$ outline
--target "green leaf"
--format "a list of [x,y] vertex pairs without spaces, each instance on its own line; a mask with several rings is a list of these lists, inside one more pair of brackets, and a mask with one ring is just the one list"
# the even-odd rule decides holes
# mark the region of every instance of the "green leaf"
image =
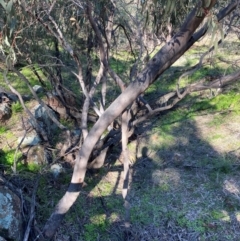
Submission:
[[13,2],[13,0],[10,0],[7,4],[6,9],[5,9],[9,15],[10,11],[11,13]]
[[5,11],[6,9],[7,4],[2,0],[0,0],[0,3],[4,9]]
[[8,40],[8,37],[6,36],[4,41],[7,46],[10,47],[10,44]]

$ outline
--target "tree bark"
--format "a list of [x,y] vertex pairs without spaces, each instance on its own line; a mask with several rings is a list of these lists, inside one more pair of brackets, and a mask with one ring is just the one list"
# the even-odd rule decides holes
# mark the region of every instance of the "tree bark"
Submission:
[[[146,67],[137,77],[115,100],[100,117],[87,136],[77,158],[72,177],[68,190],[59,202],[46,224],[43,231],[44,236],[50,239],[55,233],[66,213],[76,200],[79,194],[84,181],[86,171],[89,157],[95,145],[104,131],[114,120],[117,117],[143,92],[167,69],[195,42],[192,36],[210,9],[208,6],[202,5],[202,8],[196,7],[192,10],[178,33],[151,59]],[[207,10],[200,15],[198,14],[201,9]],[[209,6],[210,6],[217,1],[212,0]],[[105,56],[101,56],[103,60]]]

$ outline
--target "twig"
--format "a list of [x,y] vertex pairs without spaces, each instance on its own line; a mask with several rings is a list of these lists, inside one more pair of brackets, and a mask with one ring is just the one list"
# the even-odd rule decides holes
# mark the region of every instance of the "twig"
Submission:
[[32,222],[35,216],[35,212],[36,200],[36,194],[39,182],[39,176],[38,174],[37,179],[34,186],[32,197],[31,204],[30,215],[26,231],[25,232],[23,241],[28,241],[29,236],[31,228]]
[[17,153],[20,147],[26,136],[27,132],[23,119],[22,117],[22,123],[24,127],[24,135],[18,145],[15,151],[14,157],[14,161],[12,169],[13,169],[13,173],[16,174],[17,157]]

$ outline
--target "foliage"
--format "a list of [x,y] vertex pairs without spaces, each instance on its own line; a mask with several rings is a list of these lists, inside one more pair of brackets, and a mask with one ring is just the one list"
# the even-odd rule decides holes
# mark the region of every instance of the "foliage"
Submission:
[[4,134],[7,130],[7,127],[5,126],[0,126],[0,134]]
[[[200,143],[209,148],[207,141],[203,141],[194,133],[187,133],[191,128],[197,132],[197,128],[192,124],[201,112],[205,114],[238,110],[239,97],[234,90],[220,95],[213,93],[210,87],[214,80],[224,80],[225,75],[231,74],[238,69],[238,62],[232,64],[218,53],[219,60],[223,58],[223,65],[210,61],[200,65],[199,58],[193,59],[186,57],[184,69],[177,65],[171,66],[191,45],[198,37],[194,34],[198,32],[195,27],[200,24],[200,20],[206,19],[199,28],[203,36],[209,28],[212,34],[209,43],[217,48],[219,40],[223,40],[222,27],[219,23],[221,16],[215,15],[227,1],[221,1],[211,10],[206,1],[202,1],[202,6],[183,24],[188,12],[194,8],[198,1],[168,1],[164,0],[130,1],[112,1],[108,0],[98,1],[32,1],[0,1],[1,35],[0,72],[6,76],[5,81],[22,94],[29,91],[33,85],[39,84],[50,93],[34,96],[39,103],[48,102],[52,109],[59,112],[60,116],[65,115],[60,121],[52,119],[61,127],[53,138],[47,127],[40,124],[28,113],[34,122],[35,131],[44,139],[44,144],[51,150],[57,149],[63,159],[69,155],[76,157],[76,150],[81,149],[80,158],[76,158],[73,177],[70,187],[84,181],[87,164],[109,147],[107,155],[111,155],[112,147],[122,146],[122,153],[125,161],[124,168],[129,167],[130,152],[140,148],[128,142],[141,135],[139,126],[148,116],[156,121],[148,142],[149,151],[159,154],[154,160],[149,160],[150,165],[163,168],[170,163],[174,166],[181,166],[173,162],[184,154],[171,154],[176,150],[195,148]],[[133,197],[133,222],[139,222],[143,225],[158,224],[162,216],[172,219],[178,226],[192,230],[204,236],[210,219],[201,213],[193,221],[187,216],[184,200],[179,203],[172,203],[171,210],[166,210],[161,203],[167,204],[173,200],[170,192],[178,186],[180,179],[172,179],[166,174],[164,182],[157,183],[150,175],[162,173],[160,168],[156,173],[151,168],[151,172],[143,174],[145,184],[150,180],[150,185],[134,189],[136,193],[142,196],[141,204]],[[104,205],[111,208],[120,201],[104,203],[115,192],[112,183],[104,183],[104,190],[94,189],[100,180],[94,175],[90,177],[87,174],[86,179],[89,184],[88,191],[99,192],[101,201],[94,199],[95,209],[78,212],[89,219],[82,224],[85,231],[84,240],[106,239],[107,235],[105,231],[110,227],[109,218],[104,210]],[[182,168],[208,168],[218,175],[226,175],[233,170],[230,159],[226,158],[217,163],[218,158],[204,157],[200,160],[193,160],[186,154]],[[40,204],[49,203],[48,198],[44,193],[44,186],[57,186],[55,179],[50,183],[41,179],[39,195]],[[188,97],[183,100],[185,92],[191,84],[198,83],[199,79],[205,79],[200,81],[205,97],[197,93],[187,93]],[[224,16],[223,27],[226,28],[239,22],[236,17]],[[78,194],[72,191],[66,193],[75,196],[66,202],[61,202],[59,208],[65,203],[70,206],[63,208],[67,211]],[[7,152],[1,156],[3,162],[11,161],[13,153]],[[176,94],[164,103],[159,100],[171,91]],[[38,215],[45,218],[51,212],[41,207]],[[14,114],[22,111],[20,104],[16,103],[12,107]],[[54,204],[61,196],[55,192],[50,201]],[[220,133],[208,139],[209,142],[219,139]],[[195,56],[204,49],[198,47],[198,51],[190,49]],[[181,30],[171,42],[166,43],[180,28]],[[54,146],[57,138],[61,139],[60,147]],[[143,148],[142,153],[147,159],[150,154]],[[208,210],[202,198],[201,209]],[[29,165],[30,170],[37,171],[37,166]],[[77,214],[67,217],[71,223]],[[183,133],[179,131],[187,126],[192,126]],[[189,72],[179,83],[180,75]],[[220,120],[215,118],[207,124],[216,123]],[[173,215],[175,208],[184,210]],[[174,171],[174,178],[179,177],[180,172]],[[196,144],[190,148],[188,144],[190,140]],[[135,155],[132,165],[138,165]],[[78,135],[75,130],[80,128],[82,132]],[[49,227],[50,232],[55,232],[55,228]],[[160,80],[148,88],[160,76]],[[151,110],[160,110],[153,115]],[[50,217],[54,220],[56,213]],[[149,212],[154,219],[149,218]],[[195,183],[200,190],[199,183]],[[220,207],[219,201],[214,199]],[[106,174],[100,170],[101,175]],[[159,45],[164,46],[159,50]],[[162,111],[162,116],[157,116]],[[196,39],[191,37],[192,33]],[[171,112],[166,111],[172,108]],[[144,125],[143,130],[147,130]],[[49,139],[54,139],[53,143]]]
[[15,102],[17,103],[13,103],[11,107],[13,112],[14,113],[18,113],[23,111],[23,108],[21,104],[19,103],[21,102]]

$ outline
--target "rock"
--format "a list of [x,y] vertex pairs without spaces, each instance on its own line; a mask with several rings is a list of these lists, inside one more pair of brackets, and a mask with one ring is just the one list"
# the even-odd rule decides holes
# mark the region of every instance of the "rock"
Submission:
[[[52,120],[49,116],[46,110],[43,106],[39,104],[35,108],[34,106],[33,112],[35,117],[43,128],[46,130],[47,130],[47,133],[50,137],[50,133],[58,128],[57,127],[57,126]],[[55,113],[50,109],[49,110],[53,116],[57,119],[57,117]]]
[[34,85],[36,86],[33,86],[33,90],[37,93],[42,93],[43,91],[43,90],[42,86],[38,85]]
[[19,197],[6,187],[2,186],[0,186],[0,236],[4,237],[6,240],[22,241],[23,227],[23,222],[21,214],[21,202],[19,198]]
[[44,147],[40,145],[37,145],[30,148],[25,155],[27,156],[26,162],[29,164],[29,163],[33,163],[37,165],[42,165],[47,163],[51,163],[52,161],[52,156],[49,150],[45,149]]
[[59,175],[59,174],[63,172],[63,168],[61,164],[53,164],[50,169],[51,169],[51,172],[56,179]]
[[54,94],[50,93],[47,93],[48,100],[47,104],[55,111],[59,114],[61,118],[66,118],[68,116],[67,111],[65,107],[66,106],[63,106],[58,96]]
[[6,90],[0,86],[0,97],[4,95],[11,100],[11,101],[16,102],[18,99],[17,95],[16,95],[13,93]]
[[0,93],[0,122],[5,122],[10,119],[12,114],[11,105],[11,101],[5,93]]
[[72,131],[72,134],[75,136],[80,136],[81,132],[81,130],[80,129],[76,129]]
[[[34,136],[26,136],[23,141],[21,145],[21,147],[32,146],[36,146],[38,143],[39,145],[40,139],[37,135],[32,135]],[[23,137],[19,137],[17,141],[18,145],[20,143]]]
[[10,105],[7,103],[0,103],[0,122],[5,122],[10,119],[12,115],[12,111]]
[[6,239],[4,239],[4,238],[0,236],[0,241],[6,241]]

